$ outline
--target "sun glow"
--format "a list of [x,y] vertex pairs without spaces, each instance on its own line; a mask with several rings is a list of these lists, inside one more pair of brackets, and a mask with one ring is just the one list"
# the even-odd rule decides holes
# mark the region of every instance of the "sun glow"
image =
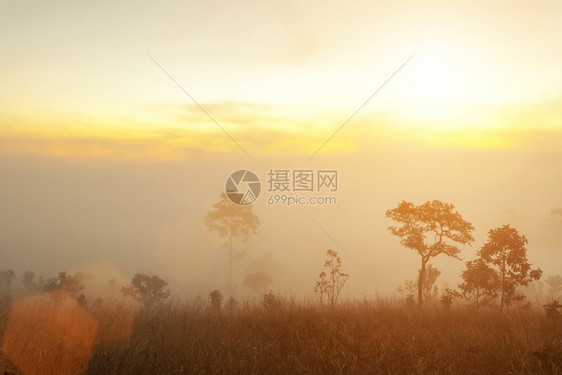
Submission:
[[412,85],[418,95],[434,97],[446,97],[454,94],[457,84],[457,75],[449,58],[443,54],[432,52],[428,53],[420,54],[411,71],[411,79]]
[[[403,99],[402,106],[408,109],[402,113],[409,119],[417,121],[422,120],[452,119],[457,117],[466,109],[478,104],[480,99],[478,94],[480,83],[477,79],[468,80],[467,77],[471,77],[471,66],[469,60],[456,55],[447,49],[424,51],[418,53],[412,58],[411,65],[408,69],[406,78],[401,97]],[[449,125],[453,123],[448,121]]]

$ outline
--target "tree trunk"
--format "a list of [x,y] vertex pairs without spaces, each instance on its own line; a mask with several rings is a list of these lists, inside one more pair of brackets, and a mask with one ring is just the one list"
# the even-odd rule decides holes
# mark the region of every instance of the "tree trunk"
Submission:
[[503,312],[504,306],[504,301],[505,281],[505,262],[506,264],[505,256],[506,255],[502,254],[503,259],[502,268],[502,276],[501,289],[502,287],[501,295],[500,310],[500,314],[504,313]]
[[418,282],[418,308],[422,309],[423,301],[423,285],[425,273],[425,269],[427,261],[426,259],[422,258],[421,269],[420,267]]
[[233,228],[232,226],[233,220],[231,216],[230,221],[230,232],[229,251],[229,280],[228,284],[229,292],[232,292],[232,250],[233,232]]
[[476,313],[478,313],[479,309],[479,297],[480,295],[479,288],[477,288],[476,293]]
[[334,309],[335,301],[335,278],[334,271],[332,268],[331,273],[331,306],[332,310]]

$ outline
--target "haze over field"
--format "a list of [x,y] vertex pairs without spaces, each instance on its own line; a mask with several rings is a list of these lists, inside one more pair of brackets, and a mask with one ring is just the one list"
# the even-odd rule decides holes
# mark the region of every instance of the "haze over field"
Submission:
[[[509,223],[528,238],[528,260],[543,270],[545,276],[561,273],[562,223],[562,42],[562,2],[516,3],[506,1],[454,4],[444,1],[315,3],[285,2],[187,2],[114,4],[106,1],[50,4],[32,1],[0,4],[2,50],[0,104],[0,263],[19,274],[28,269],[46,277],[62,270],[83,270],[102,278],[98,285],[106,285],[109,278],[128,280],[136,272],[156,273],[169,281],[172,289],[190,276],[224,241],[205,229],[204,218],[223,190],[226,178],[234,169],[252,169],[262,180],[262,195],[253,206],[262,223],[246,243],[234,242],[233,280],[240,294],[248,295],[273,289],[309,296],[329,247],[340,251],[344,270],[351,275],[343,297],[360,298],[382,292],[308,216],[313,218],[391,294],[405,281],[416,278],[419,256],[401,246],[389,231],[385,212],[404,200],[418,204],[435,199],[450,203],[475,227],[473,247],[464,246],[461,255],[464,261],[473,259],[490,229]],[[271,169],[338,169],[337,204],[332,206],[284,207],[267,205],[267,172]],[[222,250],[181,293],[194,295],[225,286],[228,280],[228,252]],[[430,262],[442,272],[438,284],[456,286],[465,263],[442,256]],[[210,114],[253,158],[249,157],[166,75],[150,56]],[[309,161],[309,157],[396,71],[392,79]],[[259,271],[270,276],[254,285],[243,280]]]

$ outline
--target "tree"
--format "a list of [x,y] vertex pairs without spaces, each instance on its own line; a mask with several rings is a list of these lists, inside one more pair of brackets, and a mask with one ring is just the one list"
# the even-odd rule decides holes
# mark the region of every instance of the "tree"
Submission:
[[501,295],[500,306],[500,312],[503,312],[505,304],[508,308],[515,301],[522,300],[525,296],[516,293],[517,286],[527,286],[531,281],[540,279],[542,272],[540,269],[531,269],[531,265],[527,260],[527,251],[526,246],[528,242],[524,235],[520,235],[516,228],[511,228],[508,224],[504,226],[490,230],[488,234],[488,240],[479,251],[478,254],[485,262],[493,266],[499,274]]
[[[431,295],[432,291],[435,296],[437,293],[437,286],[435,285],[437,278],[441,275],[441,271],[434,267],[429,263],[426,268],[422,287],[424,300],[425,298],[426,302]],[[418,281],[419,283],[419,276]]]
[[404,299],[405,303],[408,308],[413,308],[415,304],[415,292],[417,289],[417,280],[416,282],[411,280],[406,280],[404,284],[404,287],[400,286],[399,286],[397,291],[401,295],[405,294],[405,298]]
[[73,275],[67,274],[66,271],[63,271],[58,273],[56,277],[47,279],[44,283],[43,288],[45,292],[58,289],[63,289],[67,292],[74,297],[78,296],[82,291],[85,287],[85,277],[83,273],[78,272]]
[[417,251],[421,258],[421,265],[418,277],[418,307],[422,308],[423,300],[423,289],[426,267],[429,260],[433,257],[443,254],[460,260],[459,256],[460,250],[456,244],[470,244],[474,239],[471,233],[474,229],[471,223],[463,219],[459,213],[454,210],[454,206],[437,200],[433,200],[417,206],[410,202],[402,201],[397,207],[386,212],[386,216],[400,224],[399,226],[392,226],[388,228],[392,234],[400,238],[401,244],[407,248]]
[[451,309],[450,308],[454,300],[460,297],[461,297],[460,293],[453,289],[447,288],[445,288],[440,299],[442,305],[447,311]]
[[270,290],[269,292],[263,294],[262,296],[261,305],[266,311],[271,312],[277,311],[281,308],[282,302],[281,297]]
[[222,310],[222,305],[223,297],[222,292],[218,289],[214,289],[216,290],[212,290],[209,294],[210,304],[211,311],[218,313]]
[[5,271],[0,271],[0,296],[8,296],[10,295],[11,285],[15,276],[15,275],[14,271],[10,269],[11,270]]
[[323,305],[323,296],[327,295],[331,307],[334,308],[345,282],[349,279],[349,275],[340,271],[341,265],[341,260],[336,251],[328,249],[326,253],[328,257],[323,266],[328,270],[319,273],[319,280],[314,288],[314,292],[318,294],[320,299],[321,305]]
[[[464,282],[458,286],[468,300],[472,299],[477,313],[481,304],[489,302],[489,300],[495,298],[500,284],[498,274],[481,258],[474,259],[476,260],[466,262],[466,267],[461,276]],[[482,301],[482,298],[489,298],[487,300]]]
[[133,277],[130,286],[120,288],[122,292],[125,296],[130,296],[139,302],[142,302],[145,307],[150,307],[160,302],[170,295],[170,291],[163,289],[167,286],[167,282],[155,275],[149,276],[149,275],[137,273]]
[[547,318],[553,323],[555,329],[556,327],[556,323],[559,318],[560,318],[561,314],[559,310],[562,309],[562,304],[560,304],[558,300],[557,301],[556,299],[543,306],[544,307]]
[[232,296],[227,300],[226,304],[226,308],[231,315],[233,314],[233,312],[237,310],[239,306],[239,304],[237,300]]
[[549,286],[549,296],[551,299],[555,299],[559,298],[562,292],[562,276],[558,275],[554,275],[547,278],[546,282]]
[[[434,267],[429,263],[426,268],[422,289],[423,298],[427,301],[432,293],[436,298],[437,294],[437,287],[435,284],[438,277],[441,273],[438,269]],[[405,281],[404,287],[399,287],[397,292],[401,293],[406,292],[406,303],[409,307],[413,307],[415,304],[414,293],[418,288],[418,284],[419,278],[415,281],[409,280]]]
[[22,283],[27,290],[32,293],[34,293],[38,292],[43,289],[43,288],[45,281],[41,276],[37,282],[35,279],[35,273],[31,271],[26,271],[22,276]]
[[216,231],[220,237],[229,237],[229,282],[228,287],[232,289],[232,247],[234,239],[239,238],[244,243],[248,241],[250,233],[257,233],[257,227],[260,223],[258,216],[254,214],[251,205],[244,206],[233,204],[225,193],[221,193],[220,199],[207,214],[204,222],[210,232]]
[[85,286],[85,282],[86,278],[84,274],[80,272],[78,272],[73,275],[67,274],[65,270],[61,272],[59,272],[57,276],[46,280],[43,285],[43,291],[47,292],[55,290],[64,290],[72,297],[77,300],[78,304],[85,305],[86,303],[86,298],[83,292]]

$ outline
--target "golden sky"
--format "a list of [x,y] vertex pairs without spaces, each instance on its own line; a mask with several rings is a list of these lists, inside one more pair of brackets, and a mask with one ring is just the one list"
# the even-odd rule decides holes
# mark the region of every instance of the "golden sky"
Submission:
[[12,153],[41,153],[122,158],[178,158],[218,151],[237,152],[237,148],[148,57],[152,56],[243,145],[258,154],[272,155],[279,151],[310,154],[394,72],[412,55],[412,59],[355,117],[325,151],[359,149],[384,135],[386,140],[411,140],[434,146],[473,147],[521,147],[521,136],[528,140],[528,133],[559,139],[561,124],[562,77],[559,73],[562,60],[562,4],[558,1],[523,2],[495,1],[317,2],[168,2],[164,5],[146,1],[118,4],[103,1],[46,3],[32,0],[28,2],[5,2],[1,5],[2,43],[0,106],[0,130],[2,151]]

